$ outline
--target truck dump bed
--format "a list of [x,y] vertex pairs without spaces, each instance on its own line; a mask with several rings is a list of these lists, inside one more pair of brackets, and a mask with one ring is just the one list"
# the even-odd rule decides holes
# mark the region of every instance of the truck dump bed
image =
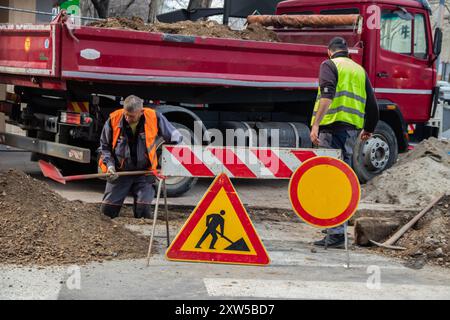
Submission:
[[[316,89],[319,65],[326,57],[326,47],[322,45],[312,45],[295,43],[269,42],[173,35],[160,33],[90,27],[83,26],[72,31],[62,22],[56,20],[50,25],[33,25],[26,28],[22,26],[7,25],[0,28],[0,82],[18,85],[64,90],[68,81],[87,81],[94,82],[179,84],[197,86]],[[362,59],[362,49],[354,51],[353,57],[357,61]]]

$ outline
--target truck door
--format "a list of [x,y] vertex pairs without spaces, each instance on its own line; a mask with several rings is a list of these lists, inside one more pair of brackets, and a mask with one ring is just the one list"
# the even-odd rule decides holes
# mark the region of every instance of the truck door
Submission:
[[429,16],[425,10],[410,8],[406,11],[403,7],[386,6],[382,7],[381,16],[381,27],[378,34],[379,38],[378,59],[376,66],[376,71],[374,87],[378,99],[387,99],[399,105],[406,122],[423,122],[428,121],[432,104],[433,68],[429,61],[432,48],[431,44],[430,27],[428,22]]

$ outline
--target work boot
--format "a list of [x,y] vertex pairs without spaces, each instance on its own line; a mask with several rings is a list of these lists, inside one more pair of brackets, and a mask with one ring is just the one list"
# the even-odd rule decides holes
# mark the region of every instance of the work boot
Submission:
[[135,203],[133,207],[134,217],[138,219],[144,218],[145,219],[151,219],[153,218],[153,214],[151,212],[151,206],[146,204],[137,204]]
[[321,240],[317,241],[314,242],[314,245],[318,246],[325,247],[325,243],[327,240],[327,247],[334,248],[344,248],[345,240],[345,235],[343,234],[332,234],[327,237],[325,237]]
[[118,217],[121,209],[121,206],[110,205],[108,204],[103,203],[101,206],[101,212],[105,215],[113,219]]

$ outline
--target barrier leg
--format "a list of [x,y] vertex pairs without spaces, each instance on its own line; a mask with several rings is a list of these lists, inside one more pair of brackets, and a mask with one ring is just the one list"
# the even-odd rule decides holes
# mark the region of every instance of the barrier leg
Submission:
[[161,191],[161,187],[163,183],[163,180],[161,179],[160,178],[158,186],[157,197],[155,205],[155,209],[154,214],[153,223],[150,240],[147,257],[147,266],[149,266],[150,262],[151,253],[156,224],[157,220],[158,211],[159,207],[159,203]]
[[168,209],[167,192],[166,185],[166,181],[164,178],[163,183],[163,190],[165,207],[166,221],[166,227],[167,243],[167,247],[171,246],[170,245],[170,240],[169,221],[169,213]]

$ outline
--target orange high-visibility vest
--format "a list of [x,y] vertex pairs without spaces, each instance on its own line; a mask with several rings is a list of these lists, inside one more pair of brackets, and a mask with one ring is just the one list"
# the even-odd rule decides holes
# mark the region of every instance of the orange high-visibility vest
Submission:
[[[157,169],[158,162],[156,154],[156,146],[155,144],[158,133],[158,129],[156,112],[152,109],[144,108],[145,126],[145,134],[146,146],[150,163],[148,170],[153,171]],[[123,116],[123,109],[117,110],[110,114],[110,121],[112,129],[112,156],[113,154],[118,141],[121,131],[119,126],[122,120]],[[103,162],[101,157],[99,163],[99,167],[101,168],[102,172],[106,173],[108,169],[106,165]],[[124,164],[122,163],[120,167]]]

